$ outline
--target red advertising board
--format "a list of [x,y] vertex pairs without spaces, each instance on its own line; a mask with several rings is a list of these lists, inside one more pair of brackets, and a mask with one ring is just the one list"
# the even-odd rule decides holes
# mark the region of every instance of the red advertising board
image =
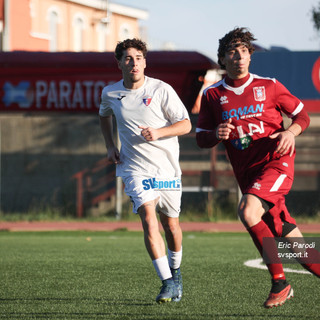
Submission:
[[[0,56],[0,112],[46,112],[50,111],[61,112],[98,112],[101,92],[104,86],[115,82],[121,79],[121,72],[118,68],[113,53],[83,52],[79,53],[67,52],[56,53],[38,52],[2,52]],[[196,52],[158,52],[148,52],[146,74],[151,77],[158,78],[172,85],[183,101],[188,109],[192,108],[201,87],[201,76],[205,75],[207,70],[217,67],[209,58]]]

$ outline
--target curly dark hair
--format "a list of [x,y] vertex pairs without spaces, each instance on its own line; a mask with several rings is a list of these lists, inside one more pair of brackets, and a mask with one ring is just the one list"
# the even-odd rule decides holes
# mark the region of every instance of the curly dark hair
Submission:
[[134,48],[142,52],[143,53],[143,57],[146,58],[147,52],[147,47],[146,43],[139,39],[134,38],[132,39],[127,39],[118,43],[115,50],[115,57],[118,61],[121,60],[123,54],[123,50],[124,51],[130,48]]
[[222,59],[225,55],[227,51],[230,46],[231,45],[238,42],[244,43],[248,49],[250,54],[252,54],[253,53],[255,49],[251,41],[255,41],[254,35],[246,28],[241,27],[241,28],[237,27],[231,31],[224,36],[224,37],[219,40],[218,57],[218,62],[222,69],[225,69],[225,67],[221,62],[221,57]]

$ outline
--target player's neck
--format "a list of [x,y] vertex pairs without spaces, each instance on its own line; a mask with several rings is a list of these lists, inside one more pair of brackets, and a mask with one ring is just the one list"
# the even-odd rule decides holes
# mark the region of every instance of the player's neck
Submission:
[[235,79],[231,78],[227,75],[225,78],[225,80],[226,84],[227,84],[232,87],[239,87],[243,85],[249,78],[250,77],[250,73],[247,74],[247,75],[242,78],[237,78]]
[[145,81],[145,77],[143,75],[143,77],[137,80],[138,81],[133,81],[132,79],[128,78],[123,78],[123,84],[125,88],[130,90],[134,90],[138,89],[143,86]]

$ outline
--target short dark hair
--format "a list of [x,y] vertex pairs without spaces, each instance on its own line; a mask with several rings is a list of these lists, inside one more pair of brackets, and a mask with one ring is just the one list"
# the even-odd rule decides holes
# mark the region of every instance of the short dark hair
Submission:
[[241,28],[237,27],[231,31],[224,36],[224,37],[219,40],[218,57],[218,62],[222,69],[225,69],[225,67],[221,62],[221,58],[223,58],[228,50],[229,46],[233,44],[239,42],[243,43],[248,49],[250,54],[254,53],[255,48],[252,42],[256,40],[251,32],[246,28],[241,27]]
[[127,39],[118,43],[115,50],[115,57],[118,61],[121,60],[121,59],[123,55],[123,51],[124,51],[130,48],[134,48],[142,52],[143,53],[143,57],[146,58],[147,52],[147,47],[146,43],[139,39],[134,38],[132,39]]

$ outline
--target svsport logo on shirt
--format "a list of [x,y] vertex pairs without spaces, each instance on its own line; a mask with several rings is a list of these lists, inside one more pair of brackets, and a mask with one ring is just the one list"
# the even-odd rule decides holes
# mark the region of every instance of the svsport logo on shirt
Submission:
[[150,179],[146,179],[142,180],[143,189],[146,190],[154,189],[157,190],[171,190],[179,191],[181,188],[181,180],[180,178],[168,179],[170,178],[165,179],[153,178],[148,178]]

